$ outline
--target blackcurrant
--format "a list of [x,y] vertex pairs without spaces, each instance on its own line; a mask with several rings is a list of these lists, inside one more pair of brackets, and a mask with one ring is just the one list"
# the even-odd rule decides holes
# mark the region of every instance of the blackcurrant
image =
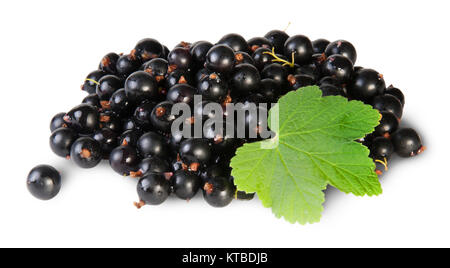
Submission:
[[160,174],[154,173],[150,173],[140,179],[137,186],[137,191],[140,201],[135,203],[136,207],[140,208],[145,205],[158,205],[164,202],[168,197],[170,193],[170,185],[169,181],[165,177],[165,176]]
[[281,92],[279,88],[279,86],[274,80],[269,78],[266,78],[261,80],[260,85],[257,91],[259,93],[270,102],[275,102]]
[[322,72],[324,76],[331,76],[336,77],[339,81],[344,82],[348,81],[352,76],[353,70],[353,63],[346,57],[341,55],[335,54],[337,55],[332,55],[328,57],[322,66]]
[[258,48],[254,53],[253,51],[252,57],[254,61],[254,65],[260,70],[261,70],[267,65],[272,63],[272,61],[274,58],[269,54],[267,53],[271,53],[271,50],[268,48]]
[[161,84],[161,83],[165,78],[165,77],[169,72],[169,70],[172,71],[177,67],[172,65],[169,69],[169,64],[167,60],[160,58],[156,58],[147,62],[142,65],[141,70],[142,70],[148,73],[152,76],[153,76],[157,83]]
[[356,50],[353,45],[349,42],[345,40],[338,40],[329,44],[326,48],[325,52],[326,56],[330,56],[332,55],[339,54],[344,56],[351,60],[353,64],[355,63],[357,58],[357,54]]
[[147,128],[151,127],[151,116],[153,108],[156,106],[155,103],[151,102],[144,102],[137,106],[135,111],[134,114],[135,122],[139,124],[140,127]]
[[258,89],[261,78],[258,69],[252,65],[244,63],[245,64],[240,64],[235,67],[232,73],[231,78],[231,85],[235,93],[239,95],[248,95],[252,92]]
[[174,194],[181,199],[188,200],[192,199],[197,193],[200,188],[202,183],[200,177],[193,173],[188,171],[182,170],[177,170],[173,175],[170,180],[172,185]]
[[102,128],[94,133],[93,138],[100,144],[104,159],[108,159],[111,151],[118,145],[118,137],[116,133],[112,130],[108,128]]
[[401,119],[403,111],[403,108],[400,101],[395,97],[392,95],[385,94],[387,95],[384,95],[376,96],[371,103],[373,107],[381,112],[385,111],[389,112],[393,114],[399,119]]
[[82,101],[83,104],[88,104],[98,108],[102,108],[101,104],[108,104],[100,100],[99,96],[95,93],[94,93],[85,97]]
[[132,73],[138,70],[141,65],[141,64],[140,60],[136,57],[130,54],[126,55],[124,55],[120,56],[118,60],[117,59],[116,68],[117,74],[122,77],[126,77]]
[[103,154],[100,143],[92,138],[88,137],[79,137],[73,144],[71,148],[70,157],[79,167],[84,168],[93,168],[102,160]]
[[382,75],[376,71],[371,69],[362,69],[357,72],[353,77],[348,86],[348,93],[351,98],[367,102],[371,100],[375,96],[383,94],[385,87],[385,82]]
[[399,125],[399,121],[397,117],[392,113],[390,112],[384,111],[380,113],[382,117],[378,126],[376,127],[374,132],[378,135],[381,136],[389,137],[390,135],[396,131]]
[[128,176],[131,172],[136,170],[140,160],[135,148],[129,145],[122,145],[117,147],[111,151],[109,158],[109,162],[112,169],[119,174],[124,176]]
[[270,42],[272,47],[274,47],[277,54],[283,54],[284,50],[284,45],[289,36],[286,32],[279,30],[271,30],[273,31],[269,31],[264,37],[268,39]]
[[67,158],[70,157],[70,152],[72,145],[78,137],[77,133],[73,130],[69,128],[66,128],[62,127],[64,128],[59,128],[52,132],[52,133],[49,139],[49,142],[51,150],[58,156]]
[[165,86],[168,90],[169,89],[175,85],[178,84],[191,84],[192,78],[192,77],[189,71],[179,69],[175,69],[175,70],[171,72],[166,76],[165,82]]
[[306,86],[313,85],[315,82],[314,78],[312,76],[304,74],[297,74],[295,75],[288,75],[287,80],[290,86],[291,90],[296,90],[298,89]]
[[370,153],[372,158],[377,159],[388,159],[394,152],[394,147],[390,139],[383,137],[377,137],[371,142],[370,149]]
[[158,93],[158,89],[156,81],[153,76],[148,73],[144,71],[138,71],[133,73],[126,79],[125,84],[125,90],[128,97],[131,101],[138,103],[144,100],[149,99],[156,97]]
[[209,42],[205,41],[201,41],[197,43],[191,48],[190,53],[192,54],[192,58],[194,62],[195,62],[197,66],[202,66],[206,60],[206,55],[207,53],[213,46],[214,45]]
[[164,52],[164,48],[157,40],[150,38],[145,38],[147,39],[143,39],[136,44],[135,48],[132,52],[131,54],[137,57],[143,61],[147,61],[150,60],[154,58],[158,58],[162,57],[165,53]]
[[404,95],[401,90],[391,85],[385,90],[385,94],[394,95],[401,103],[403,107],[405,103],[405,99]]
[[35,197],[42,200],[49,200],[55,197],[59,193],[61,186],[61,177],[59,173],[56,169],[51,166],[47,165],[38,165],[32,169],[29,173],[26,181],[29,192]]
[[67,125],[64,120],[64,115],[65,117],[66,113],[59,113],[55,115],[54,115],[52,119],[51,118],[50,127],[51,132],[52,132],[57,129],[63,127],[67,127]]
[[130,172],[130,176],[133,177],[141,177],[148,173],[165,173],[170,171],[170,167],[166,160],[163,159],[158,157],[149,157],[141,160],[139,164],[138,163],[137,171],[133,172]]
[[284,67],[279,64],[273,63],[269,65],[268,65],[262,70],[261,75],[262,78],[269,78],[274,80],[277,84],[279,88],[283,88],[286,84],[286,80],[288,73],[285,67]]
[[214,207],[224,207],[228,205],[233,200],[235,193],[235,188],[228,178],[222,177],[216,177],[210,179],[204,184],[203,188],[203,192],[204,198],[207,202],[209,204]]
[[96,70],[88,74],[81,88],[88,93],[91,94],[95,93],[98,82],[101,78],[107,74],[107,73],[101,70]]
[[104,100],[109,101],[109,100],[114,92],[123,87],[123,83],[121,79],[118,77],[114,75],[108,75],[104,76],[100,79],[96,89],[96,94],[99,96],[100,100]]
[[157,156],[163,158],[169,155],[168,141],[164,137],[157,133],[153,132],[147,132],[138,139],[137,146],[138,151],[142,157]]
[[218,42],[218,44],[226,45],[228,46],[236,52],[238,51],[242,51],[247,52],[249,48],[249,46],[247,42],[241,35],[233,33],[223,36]]
[[165,101],[158,104],[154,107],[150,116],[150,119],[152,124],[154,128],[162,132],[166,133],[170,133],[172,124],[173,122],[177,117],[172,112],[173,103],[169,101]]
[[318,39],[313,41],[312,40],[313,50],[314,54],[320,54],[325,53],[325,50],[330,43],[331,42],[325,39]]
[[198,91],[202,96],[206,100],[217,102],[221,102],[227,97],[229,89],[228,85],[225,79],[222,78],[219,74],[215,73],[211,73],[210,75],[206,76],[198,82],[197,87]]
[[196,88],[193,87],[187,84],[178,84],[169,89],[169,90],[166,97],[167,101],[169,101],[175,103],[184,103],[189,104],[189,105],[193,103],[195,92],[196,94]]
[[192,61],[192,57],[188,49],[180,47],[176,48],[175,48],[169,53],[168,57],[168,61],[170,65],[175,65],[177,69],[187,70],[191,67]]
[[122,133],[118,139],[118,144],[123,145],[129,145],[135,147],[136,147],[138,139],[142,136],[143,132],[139,129],[130,129],[132,130],[127,130]]
[[324,84],[320,86],[320,90],[322,91],[322,95],[323,97],[328,96],[344,96],[345,98],[345,94],[342,88],[336,86],[331,84]]
[[304,64],[310,62],[313,54],[314,53],[312,44],[309,38],[303,35],[295,35],[287,39],[284,45],[284,54],[289,60],[294,52],[294,59],[295,63],[300,64]]
[[113,94],[110,99],[109,103],[111,110],[120,115],[128,115],[130,114],[132,110],[133,104],[129,99],[124,88],[122,88],[113,93]]
[[99,124],[99,114],[97,108],[88,104],[80,104],[74,108],[69,111],[64,117],[64,121],[68,124],[69,127],[73,129],[77,132],[81,134],[91,134],[98,128]]
[[194,171],[198,170],[199,166],[207,163],[210,159],[212,154],[211,149],[209,142],[205,139],[196,139],[192,138],[184,141],[180,144],[179,152],[181,159],[185,164],[190,165],[192,170]]
[[209,165],[201,174],[201,178],[206,182],[210,179],[218,177],[224,177],[228,178],[231,174],[231,170],[232,170],[229,164],[223,163],[223,161],[222,161],[218,164]]
[[219,44],[212,47],[208,52],[206,56],[206,67],[211,70],[217,72],[226,74],[230,72],[233,68],[235,64],[235,57],[233,49],[226,45]]
[[108,53],[108,54],[104,56],[99,64],[99,70],[101,70],[107,73],[111,74],[115,74],[116,72],[116,65],[118,58],[119,60],[119,55],[115,53]]
[[240,64],[245,63],[253,65],[255,65],[255,61],[253,59],[248,53],[240,51],[239,51],[235,53],[235,63],[236,65]]
[[272,47],[272,43],[267,38],[263,37],[256,37],[249,39],[247,42],[251,52],[255,52],[257,49],[262,47],[266,48],[270,48]]
[[392,142],[394,146],[396,152],[399,156],[404,157],[411,157],[421,153],[426,149],[422,144],[421,138],[414,129],[408,128],[404,128],[396,131],[392,136]]

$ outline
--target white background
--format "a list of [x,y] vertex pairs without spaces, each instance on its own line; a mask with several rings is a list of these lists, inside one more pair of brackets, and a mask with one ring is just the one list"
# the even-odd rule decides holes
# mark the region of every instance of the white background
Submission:
[[[229,1],[109,1],[0,1],[0,75],[1,79],[0,108],[1,127],[0,138],[0,247],[83,247],[315,247],[450,246],[449,109],[450,92],[449,83],[449,7],[447,1]],[[378,197],[359,198],[332,190],[328,191],[322,221],[316,224],[303,226],[278,219],[256,199],[250,202],[235,202],[223,209],[210,208],[200,196],[188,203],[173,198],[160,206],[136,210],[131,203],[137,200],[134,180],[116,175],[106,163],[94,169],[83,170],[52,154],[48,146],[49,120],[55,113],[66,111],[80,102],[85,94],[78,89],[85,76],[96,68],[101,57],[109,51],[128,52],[140,38],[153,36],[171,48],[180,41],[208,40],[214,43],[227,33],[238,32],[247,38],[262,36],[270,30],[284,28],[291,21],[287,34],[305,34],[311,38],[346,39],[354,44],[358,52],[357,65],[373,68],[383,73],[388,84],[392,83],[403,90],[406,96],[404,123],[419,129],[428,149],[422,156],[411,159],[393,161],[390,171],[382,179],[384,193]],[[59,195],[49,203],[36,200],[27,192],[25,181],[28,171],[41,162],[53,165],[63,173],[63,186]]]

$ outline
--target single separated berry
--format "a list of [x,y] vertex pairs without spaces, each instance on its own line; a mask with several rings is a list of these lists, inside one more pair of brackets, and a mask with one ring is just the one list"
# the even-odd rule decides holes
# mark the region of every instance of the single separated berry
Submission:
[[396,152],[399,156],[404,157],[411,157],[419,154],[423,152],[425,148],[422,144],[421,138],[415,130],[410,128],[404,128],[396,131],[392,136],[392,142],[394,146]]

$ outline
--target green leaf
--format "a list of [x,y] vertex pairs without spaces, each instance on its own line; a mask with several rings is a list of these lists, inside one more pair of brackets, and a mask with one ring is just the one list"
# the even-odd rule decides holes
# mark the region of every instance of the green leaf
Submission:
[[[340,96],[332,96],[322,97],[320,89],[316,86],[310,86],[291,92],[281,98],[276,106],[270,110],[269,123],[270,128],[277,133],[276,137],[268,142],[276,146],[266,150],[267,141],[246,144],[237,151],[236,156],[231,160],[232,172],[238,189],[248,192],[256,192],[265,207],[272,207],[272,211],[278,218],[283,217],[290,222],[311,223],[319,221],[323,210],[324,195],[323,191],[329,184],[346,193],[352,193],[358,196],[369,195],[379,195],[382,191],[378,178],[374,171],[375,166],[366,147],[355,141],[372,132],[379,122],[380,114],[370,106],[358,101],[349,101],[345,98]],[[279,110],[279,131],[271,121]]]

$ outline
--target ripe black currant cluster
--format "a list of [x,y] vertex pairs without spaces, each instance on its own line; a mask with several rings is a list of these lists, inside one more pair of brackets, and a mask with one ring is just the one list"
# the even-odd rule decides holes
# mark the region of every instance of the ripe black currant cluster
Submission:
[[[51,121],[50,148],[59,156],[70,159],[82,168],[93,168],[103,159],[108,159],[112,169],[119,174],[139,179],[137,186],[139,201],[134,204],[139,208],[147,204],[162,204],[171,193],[184,200],[190,200],[202,189],[205,200],[212,206],[221,207],[228,205],[233,199],[251,199],[253,194],[237,191],[231,176],[230,160],[235,155],[236,149],[245,143],[257,141],[262,138],[238,138],[230,133],[219,136],[215,134],[213,125],[204,124],[205,134],[202,138],[186,138],[179,132],[170,130],[176,117],[171,111],[175,103],[188,104],[196,114],[203,118],[226,117],[227,113],[219,114],[205,112],[204,107],[209,103],[217,103],[223,106],[233,103],[276,103],[279,97],[290,91],[309,85],[318,85],[325,96],[338,95],[370,104],[382,113],[381,123],[374,132],[361,141],[370,148],[371,155],[377,164],[387,167],[387,159],[395,152],[406,158],[422,152],[424,148],[417,133],[411,129],[398,129],[405,100],[401,91],[393,86],[386,88],[383,76],[375,70],[354,66],[358,55],[353,45],[343,40],[332,42],[322,39],[313,41],[302,35],[288,36],[284,31],[272,30],[263,37],[256,37],[248,40],[237,34],[226,34],[215,44],[205,41],[191,43],[181,42],[171,50],[156,40],[149,38],[141,40],[129,54],[109,53],[101,59],[98,69],[88,74],[81,88],[89,94],[79,105],[67,112],[55,115]],[[42,199],[52,198],[59,191],[60,175],[48,166],[39,166],[30,173],[28,187],[35,196]],[[246,134],[259,131],[260,119],[245,114]],[[203,102],[194,105],[194,95],[202,95]],[[187,120],[186,124],[193,124],[193,120]]]

